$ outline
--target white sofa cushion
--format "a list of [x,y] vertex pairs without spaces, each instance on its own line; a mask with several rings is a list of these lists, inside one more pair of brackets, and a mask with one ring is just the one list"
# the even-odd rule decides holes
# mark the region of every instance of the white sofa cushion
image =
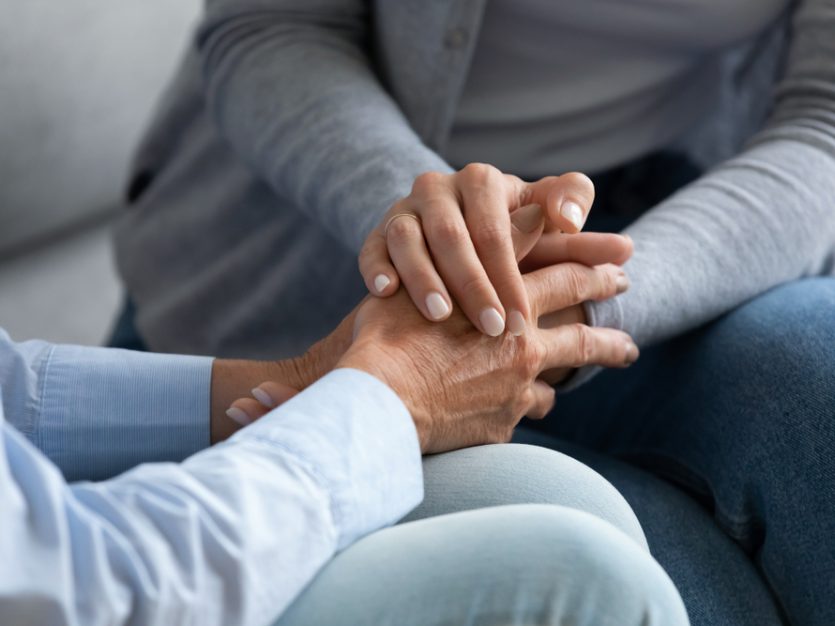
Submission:
[[46,233],[52,233],[119,205],[129,159],[161,90],[172,71],[200,11],[201,0],[0,0],[0,139],[0,255]]

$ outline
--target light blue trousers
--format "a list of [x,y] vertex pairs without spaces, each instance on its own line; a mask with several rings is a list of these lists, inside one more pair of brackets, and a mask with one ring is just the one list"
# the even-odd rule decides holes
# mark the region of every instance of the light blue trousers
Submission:
[[425,459],[426,497],[422,505],[398,525],[367,536],[334,558],[277,623],[281,626],[354,625],[396,625],[400,626],[467,625],[677,626],[688,624],[685,608],[672,582],[648,552],[645,537],[629,505],[607,481],[583,464],[558,452],[532,446],[514,444],[472,448]]

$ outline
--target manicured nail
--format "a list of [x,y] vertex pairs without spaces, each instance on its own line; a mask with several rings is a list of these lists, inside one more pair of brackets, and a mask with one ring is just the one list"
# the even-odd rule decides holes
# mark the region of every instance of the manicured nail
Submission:
[[275,408],[277,404],[274,399],[270,396],[268,392],[258,387],[251,389],[251,393],[254,398],[263,405],[269,408]]
[[634,363],[638,359],[639,353],[637,346],[631,341],[626,341],[626,347],[625,354],[624,365],[628,366]]
[[496,337],[500,335],[504,332],[505,324],[504,320],[497,309],[491,307],[483,310],[479,317],[483,331],[490,336]]
[[620,272],[617,277],[615,282],[616,282],[617,293],[621,294],[628,290],[630,286],[630,282],[628,277],[624,272]]
[[252,419],[242,410],[236,407],[230,407],[226,412],[228,417],[242,426],[246,426],[252,423]]
[[450,310],[449,306],[441,294],[437,292],[431,292],[426,298],[426,307],[432,319],[437,320],[443,319],[448,314]]
[[385,274],[381,274],[376,276],[374,280],[374,287],[377,293],[380,295],[391,282],[389,278]]
[[511,214],[511,223],[520,231],[526,233],[534,232],[543,222],[543,215],[541,206],[535,203],[526,205],[518,209]]
[[569,221],[579,230],[582,228],[583,216],[583,212],[580,206],[573,202],[570,201],[563,204],[561,208],[561,215]]
[[515,336],[519,336],[523,334],[525,330],[526,324],[524,316],[518,311],[514,310],[509,313],[507,321],[507,326],[510,333]]

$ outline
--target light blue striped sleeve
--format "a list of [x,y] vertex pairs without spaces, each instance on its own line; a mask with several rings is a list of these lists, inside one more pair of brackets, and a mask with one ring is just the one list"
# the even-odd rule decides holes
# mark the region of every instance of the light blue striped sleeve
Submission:
[[211,358],[154,354],[114,349],[51,344],[40,341],[14,342],[0,328],[0,382],[4,386],[3,405],[10,422],[60,468],[67,480],[103,480],[144,462],[179,461],[210,445],[210,412]]
[[360,371],[343,369],[332,372],[277,409],[223,443],[197,453],[184,462],[144,464],[105,482],[68,484],[52,463],[4,420],[0,406],[0,563],[15,565],[0,568],[0,624],[181,624],[259,626],[273,622],[336,552],[366,534],[398,520],[420,502],[424,491],[420,450],[416,430],[407,409],[392,390],[375,378]]

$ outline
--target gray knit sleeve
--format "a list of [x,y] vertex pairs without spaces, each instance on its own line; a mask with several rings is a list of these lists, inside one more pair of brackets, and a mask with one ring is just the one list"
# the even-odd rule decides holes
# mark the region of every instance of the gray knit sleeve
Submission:
[[371,34],[368,3],[361,0],[208,0],[205,19],[198,35],[208,106],[221,134],[278,195],[306,211],[352,250],[358,251],[367,234],[396,199],[408,194],[415,176],[426,171],[452,171],[442,158],[423,144],[375,74],[369,54]]
[[799,4],[793,18],[790,48],[785,73],[776,90],[774,110],[766,127],[754,136],[742,152],[653,209],[626,230],[635,241],[635,255],[626,267],[632,281],[632,289],[616,300],[589,304],[590,315],[598,325],[623,328],[642,346],[664,340],[697,327],[781,283],[812,275],[831,274],[835,271],[835,0],[808,0]]

